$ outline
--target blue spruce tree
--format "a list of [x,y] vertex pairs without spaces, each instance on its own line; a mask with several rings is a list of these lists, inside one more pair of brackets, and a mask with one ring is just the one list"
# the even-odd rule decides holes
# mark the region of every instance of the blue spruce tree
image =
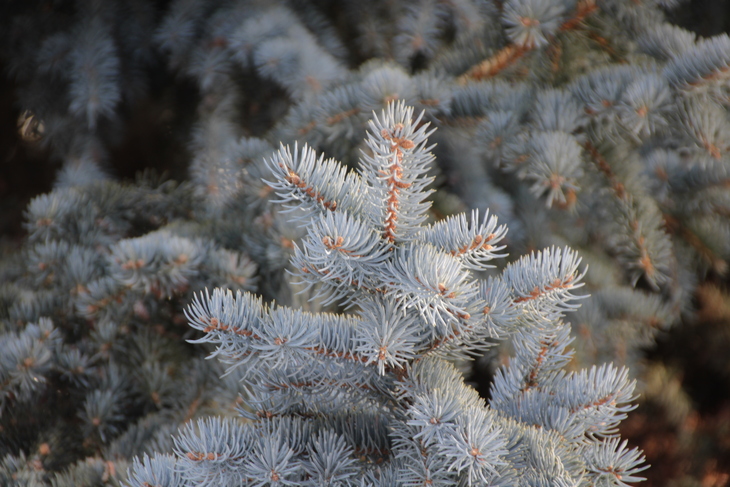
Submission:
[[[407,2],[343,0],[174,0],[169,2],[64,0],[4,2],[0,9],[0,57],[16,88],[19,130],[28,146],[43,147],[60,169],[54,191],[33,201],[27,211],[28,235],[21,252],[3,252],[0,267],[0,483],[54,483],[55,487],[110,485],[124,477],[128,460],[145,452],[171,450],[160,438],[192,417],[224,413],[237,394],[227,383],[208,391],[222,365],[197,360],[207,349],[182,344],[181,330],[190,333],[180,309],[202,286],[258,291],[266,301],[295,306],[309,297],[293,293],[285,270],[295,242],[308,227],[289,225],[268,202],[273,190],[260,181],[269,171],[262,162],[280,141],[333,156],[351,168],[357,163],[370,114],[399,99],[412,106],[439,131],[431,136],[439,162],[430,212],[439,217],[471,209],[496,215],[511,231],[501,240],[512,256],[493,260],[492,280],[506,267],[524,265],[509,259],[541,249],[567,246],[580,254],[585,269],[582,306],[564,318],[573,328],[571,370],[609,362],[628,366],[644,385],[642,398],[661,404],[677,426],[692,416],[693,405],[684,390],[693,379],[645,356],[655,337],[675,324],[696,320],[698,303],[721,303],[730,255],[728,82],[730,70],[730,36],[702,37],[670,23],[665,13],[680,2],[668,0],[417,0]],[[148,162],[175,169],[175,178],[190,180],[179,187],[111,183],[121,156],[133,144]],[[306,243],[295,260],[300,283],[359,314],[365,310],[347,289],[302,273],[301,267],[318,255]],[[164,131],[189,149],[189,164],[174,150],[156,158],[155,148],[128,136],[144,133],[148,142]],[[473,368],[486,381],[511,352],[509,345],[491,349]],[[359,216],[366,209],[353,194],[332,211],[332,226],[339,228],[342,210]],[[693,326],[692,339],[703,336],[723,353],[714,328]],[[427,224],[398,217],[392,246],[404,245],[398,229]],[[440,309],[431,305],[418,313],[448,330]],[[680,455],[704,464],[704,449],[686,447]],[[372,274],[362,270],[347,277],[366,281]],[[390,295],[407,293],[398,281]]]
[[[306,236],[293,255],[295,277],[315,289],[319,298],[345,307],[345,313],[310,313],[284,306],[266,305],[256,295],[219,289],[198,294],[186,312],[191,325],[201,333],[194,342],[215,345],[211,356],[241,372],[246,393],[239,417],[214,417],[188,423],[174,440],[174,453],[136,459],[129,475],[129,486],[338,485],[416,486],[491,485],[549,486],[627,485],[641,480],[644,457],[617,436],[617,425],[632,407],[634,384],[626,370],[607,365],[569,373],[571,330],[562,318],[578,306],[575,290],[581,286],[580,258],[570,248],[550,248],[525,256],[507,266],[500,275],[480,278],[505,247],[499,244],[508,230],[494,216],[462,213],[428,225],[429,166],[434,158],[427,143],[429,124],[412,118],[413,109],[395,102],[371,121],[359,172],[351,172],[307,148],[281,148],[268,162],[274,177],[270,185],[290,210],[292,220],[306,226]],[[453,363],[480,353],[498,341],[510,339],[515,353],[496,374],[488,404],[465,381]]]

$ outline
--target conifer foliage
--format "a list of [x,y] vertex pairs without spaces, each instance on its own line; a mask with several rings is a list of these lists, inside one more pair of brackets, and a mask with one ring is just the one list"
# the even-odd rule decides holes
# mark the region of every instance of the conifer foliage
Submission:
[[[280,454],[300,470],[282,471],[281,481],[310,482],[335,464],[314,462],[315,452],[354,451],[338,457],[349,481],[419,483],[403,472],[419,472],[408,453],[422,447],[430,473],[448,464],[445,483],[482,478],[457,451],[457,430],[470,431],[473,402],[453,403],[462,392],[427,401],[419,396],[426,365],[483,352],[494,339],[507,345],[487,351],[472,370],[483,385],[512,352],[510,366],[498,372],[487,412],[495,441],[491,480],[508,484],[511,467],[541,462],[584,483],[632,478],[613,469],[634,457],[617,439],[599,435],[624,413],[600,419],[579,411],[624,406],[598,385],[624,381],[623,372],[604,364],[626,365],[644,383],[643,398],[660,402],[679,425],[693,410],[681,387],[659,387],[651,383],[687,384],[668,370],[642,370],[646,351],[658,333],[693,318],[708,284],[726,279],[730,252],[730,116],[730,36],[702,38],[669,22],[665,12],[680,2],[663,0],[146,0],[11,0],[0,3],[0,59],[16,93],[21,138],[62,166],[53,191],[30,202],[23,249],[0,255],[0,484],[111,485],[124,477],[130,458],[157,451],[155,465],[193,462],[186,454],[174,458],[168,432],[191,420],[178,442],[210,430],[210,449]],[[174,169],[183,184],[111,181],[131,145],[148,163]],[[249,404],[243,412],[268,411],[241,435],[237,420],[207,420],[195,426],[198,416],[229,413],[237,394],[238,374],[248,375]],[[188,328],[182,309],[196,294],[192,322],[221,309],[237,318],[216,316],[229,330]],[[426,113],[414,126],[393,106],[367,133],[368,120],[395,99]],[[257,443],[256,430],[299,435],[287,437],[292,453]],[[211,381],[223,370],[218,362],[197,360],[218,344],[220,357],[235,368],[223,382]],[[280,305],[318,312],[320,304],[343,307],[347,315],[309,315]],[[444,411],[444,427],[415,436],[433,417],[424,410]],[[265,465],[244,474],[219,462],[232,479],[262,479]],[[197,293],[204,287],[254,291],[262,296]],[[378,465],[366,466],[361,458],[377,448],[388,449]],[[182,473],[203,469],[152,470],[174,484]],[[194,346],[183,342],[195,333],[224,341]],[[601,426],[582,437],[576,416]],[[436,145],[438,169],[431,165],[425,135]],[[566,294],[583,282],[581,307]],[[571,323],[574,354],[569,361],[568,332],[561,320]],[[292,326],[285,345],[275,329]],[[280,214],[272,197],[293,208]],[[360,173],[349,173],[364,149]],[[142,460],[134,475],[154,467]],[[439,131],[419,132],[425,120]],[[593,373],[566,372],[595,365]],[[281,385],[299,376],[299,388]],[[209,451],[182,445],[179,452]]]
[[[194,85],[200,96],[184,97],[197,108],[190,146],[189,176],[210,211],[224,212],[256,177],[244,178],[238,162],[267,151],[270,144],[302,142],[354,166],[369,114],[397,98],[427,112],[425,117],[439,127],[440,188],[454,193],[468,209],[490,210],[510,227],[510,245],[521,254],[538,247],[571,245],[592,265],[585,281],[592,295],[570,319],[579,335],[575,345],[579,363],[621,362],[636,368],[644,346],[651,345],[658,330],[665,330],[691,313],[698,282],[727,273],[729,253],[727,162],[730,140],[727,111],[730,37],[723,35],[705,39],[667,22],[665,11],[678,3],[659,0],[415,0],[408,2],[344,0],[175,0],[170,2],[69,0],[56,2],[12,2],[20,14],[0,16],[0,55],[7,59],[8,74],[17,82],[25,136],[48,146],[74,183],[103,176],[113,149],[130,127],[128,113],[146,102],[162,79],[177,87]],[[271,243],[294,236],[274,225],[248,235],[249,242],[269,235],[246,250],[261,268],[281,268],[287,253]],[[195,108],[174,102],[162,112],[180,119]]]
[[23,250],[4,259],[0,268],[0,486],[44,485],[79,486],[113,485],[127,468],[127,460],[146,451],[171,448],[170,434],[190,418],[232,408],[238,393],[234,377],[225,382],[216,379],[224,372],[219,363],[203,360],[204,350],[185,346],[184,337],[189,332],[182,309],[195,292],[212,283],[234,289],[255,289],[256,267],[245,254],[222,246],[204,217],[194,211],[200,204],[189,184],[160,183],[148,174],[131,185],[104,180],[66,186],[62,176],[55,191],[33,199],[26,212],[28,237]]
[[[135,460],[128,481],[131,486],[236,485],[611,485],[624,486],[642,480],[638,473],[645,469],[642,454],[618,439],[616,427],[632,407],[634,384],[625,370],[609,365],[568,373],[570,330],[562,316],[576,308],[583,273],[578,255],[569,248],[550,248],[522,257],[488,280],[479,277],[506,248],[500,244],[507,230],[493,215],[457,215],[427,225],[431,154],[427,141],[429,124],[412,118],[413,109],[395,102],[372,120],[358,172],[350,172],[307,147],[281,148],[268,162],[273,175],[270,185],[291,211],[291,219],[306,226],[306,236],[292,256],[297,279],[317,289],[319,297],[344,306],[345,313],[310,313],[284,306],[267,305],[254,295],[219,288],[198,294],[185,311],[191,325],[201,333],[195,342],[215,345],[212,355],[242,373],[247,393],[238,418],[210,418],[189,423],[175,439],[175,455],[160,454]],[[451,360],[466,358],[505,338],[514,341],[514,357],[497,372],[488,404],[467,384]]]

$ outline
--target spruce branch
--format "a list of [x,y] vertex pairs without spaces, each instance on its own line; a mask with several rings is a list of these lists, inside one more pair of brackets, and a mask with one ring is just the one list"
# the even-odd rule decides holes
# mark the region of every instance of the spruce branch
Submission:
[[[307,234],[293,259],[305,283],[330,289],[330,301],[348,305],[352,314],[310,313],[284,306],[268,305],[252,294],[218,289],[197,294],[185,314],[200,336],[190,341],[214,346],[210,355],[229,365],[229,373],[239,369],[246,389],[245,405],[239,411],[250,423],[215,417],[184,428],[175,440],[176,466],[185,484],[354,484],[359,481],[380,485],[475,485],[511,483],[523,472],[529,482],[560,484],[607,473],[606,460],[615,455],[617,480],[625,473],[633,482],[642,467],[639,452],[614,445],[617,424],[632,407],[634,385],[626,370],[608,366],[568,374],[564,369],[572,357],[570,329],[561,318],[577,308],[576,293],[584,276],[577,253],[567,248],[551,248],[530,254],[507,266],[500,277],[482,280],[474,272],[487,270],[505,246],[496,246],[507,231],[495,218],[458,215],[432,225],[424,225],[429,178],[425,176],[433,157],[427,144],[428,129],[403,102],[392,103],[373,121],[358,176],[345,176],[344,169],[306,149],[301,153],[308,180],[301,185],[291,182],[295,158],[284,147],[268,162],[278,179],[270,183],[285,202],[301,201],[308,218],[295,214],[293,219],[306,225]],[[497,373],[489,406],[464,380],[447,358],[465,358],[509,337],[514,343],[515,357]],[[318,163],[330,170],[336,182],[330,198],[318,198],[328,190]],[[129,478],[138,479],[150,474],[152,462],[135,462]],[[322,201],[343,201],[351,191],[358,191],[357,204],[323,205]]]
[[571,18],[566,18],[563,3],[546,0],[508,0],[503,7],[503,21],[507,27],[507,32],[512,42],[491,56],[471,68],[458,79],[463,85],[471,80],[480,80],[494,77],[516,62],[527,53],[548,43],[551,38],[559,32],[576,29],[581,26],[585,18],[598,9],[595,0],[582,0],[578,2]]

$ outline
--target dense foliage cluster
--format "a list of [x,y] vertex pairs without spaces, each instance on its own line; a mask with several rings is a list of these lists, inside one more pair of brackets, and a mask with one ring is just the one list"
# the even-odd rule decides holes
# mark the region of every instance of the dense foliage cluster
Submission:
[[[327,234],[351,223],[343,214],[357,215],[366,226],[378,220],[356,195],[373,180],[352,177],[335,163],[314,161],[313,150],[353,166],[382,133],[366,134],[368,119],[395,100],[404,101],[438,129],[431,137],[439,166],[413,172],[416,216],[399,215],[390,237],[392,245],[455,213],[478,211],[447,231],[446,223],[420,244],[449,249],[453,238],[490,223],[476,215],[495,214],[510,233],[500,236],[511,256],[493,261],[492,280],[536,261],[518,260],[524,255],[562,261],[569,246],[585,265],[582,307],[565,316],[575,338],[571,370],[614,362],[640,374],[642,353],[659,332],[692,315],[698,288],[726,273],[730,238],[728,186],[730,37],[701,38],[664,20],[673,3],[665,0],[417,0],[405,2],[343,0],[175,0],[169,1],[13,0],[0,7],[0,55],[17,88],[21,134],[30,146],[43,146],[61,165],[53,192],[34,199],[27,211],[24,249],[3,255],[0,273],[0,410],[2,477],[74,485],[103,485],[121,477],[133,455],[172,451],[168,433],[195,416],[232,413],[238,374],[251,374],[247,366],[238,367],[225,384],[207,379],[222,372],[214,362],[197,360],[210,349],[183,344],[192,334],[180,312],[204,286],[257,291],[267,301],[319,311],[342,305],[362,306],[347,288],[301,268],[327,262],[312,231],[338,249],[337,238],[361,238],[372,267],[387,263],[390,272],[406,272],[416,261],[388,261],[393,255],[359,234]],[[113,182],[112,162],[127,133],[171,130],[188,151],[186,183],[162,183],[148,174],[131,183]],[[328,178],[339,206],[322,222],[294,226],[279,212],[276,193],[286,183],[264,184],[271,176],[265,160],[287,161],[312,167],[314,178]],[[667,370],[648,370],[647,391],[682,418],[692,409]],[[426,336],[402,343],[406,347],[376,368],[391,373],[422,353]],[[496,371],[510,353],[521,355],[518,340],[490,350],[477,363]],[[444,309],[434,300],[417,315],[438,324],[431,333],[449,329]],[[345,272],[349,281],[373,279],[370,267]],[[390,291],[412,305],[409,286],[402,282]],[[328,423],[306,433],[315,435],[345,434]],[[442,259],[412,244],[417,259]],[[473,273],[485,262],[477,258],[462,262]],[[467,298],[450,310],[471,313]],[[284,311],[262,304],[261,316]],[[135,113],[158,106],[144,122]],[[271,155],[280,143],[297,148]],[[47,403],[63,404],[50,416]],[[435,193],[422,192],[429,177]],[[318,295],[324,279],[331,294]],[[178,164],[178,151],[163,166]],[[567,336],[567,326],[551,332]]]
[[[283,306],[265,306],[257,296],[220,289],[198,295],[186,312],[192,326],[205,334],[197,341],[216,345],[212,355],[242,372],[247,394],[240,412],[250,423],[231,418],[204,419],[187,426],[175,440],[175,455],[158,455],[136,462],[129,478],[132,486],[337,485],[624,485],[641,479],[643,457],[616,437],[616,426],[630,408],[634,386],[626,370],[606,365],[568,374],[570,328],[561,318],[576,307],[573,290],[581,286],[580,260],[572,250],[553,248],[526,256],[507,266],[499,277],[477,279],[475,273],[486,270],[504,247],[499,245],[507,230],[492,217],[460,214],[426,226],[429,153],[427,127],[402,103],[392,104],[372,123],[359,173],[347,172],[333,160],[318,159],[310,148],[281,149],[269,162],[275,176],[272,187],[291,208],[293,221],[306,221],[307,235],[293,255],[295,275],[327,300],[346,305],[353,314],[309,313]],[[448,360],[465,358],[509,337],[515,342],[515,356],[497,372],[488,407]]]
[[182,308],[200,288],[213,282],[236,289],[254,289],[256,267],[246,256],[225,248],[205,234],[201,224],[190,218],[195,202],[189,185],[158,184],[148,179],[129,185],[106,182],[57,189],[32,201],[27,212],[28,239],[23,253],[7,261],[3,269],[0,357],[0,424],[2,428],[0,481],[4,486],[42,481],[46,471],[63,471],[73,464],[75,473],[59,485],[76,485],[114,477],[112,459],[124,460],[145,450],[170,444],[169,434],[193,416],[233,407],[237,399],[236,381],[220,382],[221,367],[203,360],[202,354],[183,345],[187,332]]

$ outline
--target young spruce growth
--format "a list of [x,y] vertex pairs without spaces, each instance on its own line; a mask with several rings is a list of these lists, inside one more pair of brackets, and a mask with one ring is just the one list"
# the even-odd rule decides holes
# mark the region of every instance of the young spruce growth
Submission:
[[[175,439],[175,455],[160,454],[135,460],[128,480],[132,486],[332,485],[425,486],[484,485],[556,486],[625,485],[642,480],[643,455],[617,437],[617,425],[631,408],[634,386],[626,370],[606,365],[576,372],[563,370],[571,358],[569,328],[562,315],[577,308],[573,291],[581,285],[580,258],[569,248],[552,248],[527,256],[507,266],[501,276],[481,279],[477,276],[504,247],[498,244],[507,231],[493,216],[457,215],[427,226],[428,166],[434,159],[427,144],[428,128],[402,103],[390,104],[382,115],[372,120],[360,171],[356,174],[308,149],[282,149],[269,161],[276,180],[270,184],[283,200],[291,204],[295,220],[307,223],[307,236],[293,257],[298,276],[331,302],[343,303],[352,314],[313,314],[279,306],[267,306],[255,295],[218,289],[198,296],[186,312],[192,326],[204,333],[198,341],[216,345],[213,355],[233,367],[242,367],[249,394],[240,412],[249,422],[233,418],[211,418],[188,424]],[[488,406],[449,361],[469,357],[504,339],[512,339],[516,355],[496,373]]]

